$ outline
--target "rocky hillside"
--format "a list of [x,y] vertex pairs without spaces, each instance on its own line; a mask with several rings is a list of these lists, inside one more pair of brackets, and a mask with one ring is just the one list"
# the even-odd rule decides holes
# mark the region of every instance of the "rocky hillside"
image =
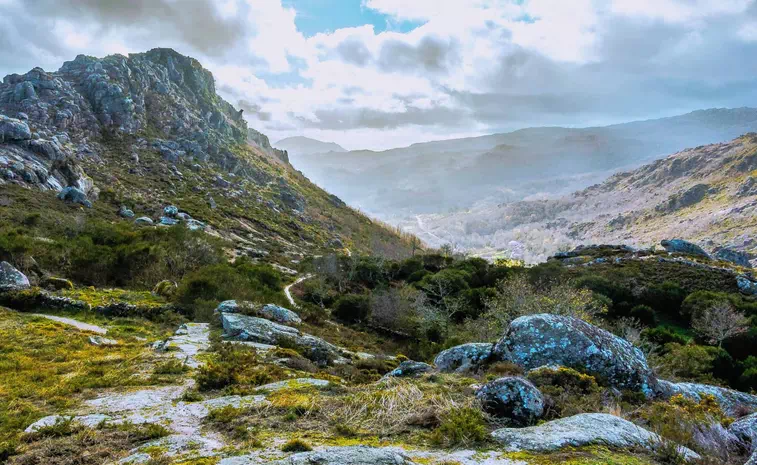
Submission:
[[379,247],[386,253],[403,254],[405,245],[398,236],[348,208],[342,201],[318,188],[288,164],[287,152],[273,149],[266,136],[248,127],[242,110],[237,110],[216,94],[213,76],[193,59],[169,49],[155,49],[145,53],[101,58],[79,56],[52,73],[36,68],[26,74],[5,76],[0,88],[0,222],[21,225],[28,214],[76,216],[83,221],[94,218],[141,225],[182,223],[232,242],[235,254],[265,257],[289,266],[291,260],[321,248],[348,247],[361,251]]
[[604,182],[555,200],[523,201],[491,208],[480,208],[446,217],[423,216],[424,226],[442,239],[456,242],[485,254],[515,254],[531,261],[540,261],[560,249],[582,244],[601,243],[621,243],[636,247],[654,246],[665,238],[680,237],[697,242],[709,251],[717,246],[726,246],[752,254],[757,246],[753,240],[757,202],[757,134],[748,134],[729,142],[697,147],[680,152],[632,171],[616,174]]

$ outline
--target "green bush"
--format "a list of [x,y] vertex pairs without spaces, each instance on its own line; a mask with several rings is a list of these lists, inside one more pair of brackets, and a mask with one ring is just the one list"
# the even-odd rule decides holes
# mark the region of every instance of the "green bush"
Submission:
[[688,342],[688,338],[685,337],[664,326],[659,326],[659,327],[643,330],[641,336],[646,341],[662,347],[670,343],[684,345]]
[[415,272],[414,272],[408,276],[407,281],[410,284],[419,282],[425,278],[427,276],[433,274],[427,270],[423,269],[424,270],[419,270]]
[[458,407],[451,409],[442,415],[441,421],[439,425],[432,433],[431,438],[434,443],[440,446],[447,447],[469,447],[474,444],[484,442],[488,437],[488,430],[483,414],[480,409],[469,407]]
[[661,314],[667,315],[673,318],[678,318],[682,304],[688,293],[676,282],[670,281],[666,281],[661,284],[656,284],[648,287],[643,296],[644,302]]
[[312,451],[312,447],[304,441],[299,439],[292,439],[283,445],[281,449],[284,452],[305,452]]
[[653,308],[647,305],[638,305],[632,308],[630,312],[630,316],[638,320],[643,324],[647,326],[656,326],[658,322],[657,314]]
[[333,315],[344,322],[353,323],[365,320],[369,316],[370,310],[370,300],[368,296],[352,294],[341,297],[336,303],[333,310]]

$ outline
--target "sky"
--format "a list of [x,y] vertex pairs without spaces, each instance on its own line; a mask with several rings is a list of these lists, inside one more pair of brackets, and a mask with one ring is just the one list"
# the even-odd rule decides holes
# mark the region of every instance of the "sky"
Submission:
[[0,0],[0,74],[24,73],[37,65],[51,72],[79,54],[98,56],[141,52],[157,47],[169,47],[197,59],[215,75],[218,93],[244,112],[251,126],[269,135],[273,141],[299,135],[338,143],[349,149],[385,149],[424,141],[472,136],[545,125],[588,126],[673,115],[704,108],[757,106],[757,0],[127,0]]

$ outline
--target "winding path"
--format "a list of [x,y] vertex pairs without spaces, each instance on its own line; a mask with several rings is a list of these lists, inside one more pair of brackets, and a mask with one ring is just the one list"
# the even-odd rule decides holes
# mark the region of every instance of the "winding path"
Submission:
[[299,308],[294,299],[291,293],[291,288],[296,285],[304,281],[313,277],[315,275],[308,274],[300,278],[299,278],[294,282],[285,287],[284,290],[286,297],[292,307],[295,309]]

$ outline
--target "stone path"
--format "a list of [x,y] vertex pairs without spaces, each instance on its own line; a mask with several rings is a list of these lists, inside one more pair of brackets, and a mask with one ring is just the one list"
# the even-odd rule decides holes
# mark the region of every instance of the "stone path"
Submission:
[[207,351],[210,346],[209,338],[210,328],[208,323],[188,323],[181,326],[176,332],[174,336],[169,339],[163,347],[173,356],[184,361],[189,368],[197,368],[202,364],[197,358],[198,354]]
[[75,327],[83,331],[87,331],[96,333],[102,335],[107,334],[107,329],[94,325],[82,322],[69,318],[50,315],[35,313],[30,315],[32,316],[41,317],[64,324],[70,326]]

